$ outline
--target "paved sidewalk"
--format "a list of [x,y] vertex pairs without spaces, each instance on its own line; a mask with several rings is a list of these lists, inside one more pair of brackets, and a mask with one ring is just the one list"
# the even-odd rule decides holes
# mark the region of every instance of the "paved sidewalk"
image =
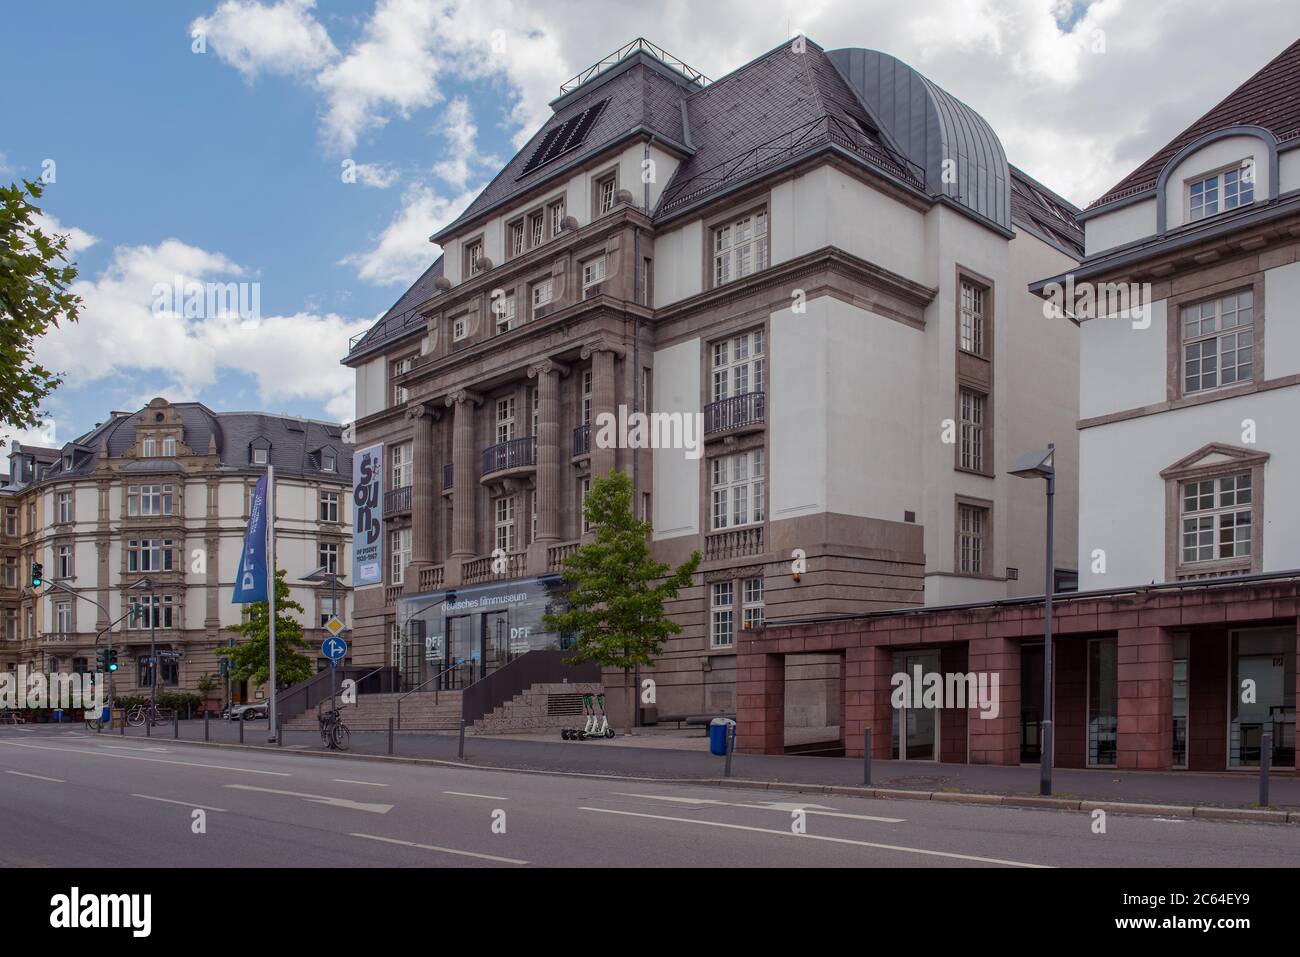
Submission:
[[[476,766],[667,779],[717,779],[723,775],[723,759],[708,753],[706,741],[686,735],[673,745],[655,732],[645,735],[645,746],[636,737],[580,742],[561,741],[557,734],[496,737],[466,736],[465,762]],[[1061,798],[1150,804],[1238,808],[1255,807],[1258,797],[1258,772],[1137,772],[1057,768],[1054,774],[1054,796]],[[1037,766],[1006,767],[875,760],[871,786],[889,789],[1012,796],[1038,796],[1040,771]],[[755,755],[739,753],[732,757],[733,778],[813,785],[861,786],[862,761],[851,758]],[[456,761],[459,737],[454,733],[399,732],[394,735],[395,756]],[[1300,811],[1300,774],[1284,769],[1271,775],[1270,805],[1275,808]],[[351,735],[351,754],[387,755],[389,751],[386,732],[356,732]],[[213,719],[208,723],[211,742],[238,743],[240,724]],[[284,732],[285,750],[317,750],[322,744],[315,732]],[[245,744],[272,747],[267,741],[267,721],[254,721],[245,726]],[[203,720],[179,722],[181,740],[203,741]],[[153,738],[160,747],[173,737],[171,724],[154,728]],[[127,728],[126,736],[143,740],[145,729]],[[54,731],[55,725],[33,726]]]

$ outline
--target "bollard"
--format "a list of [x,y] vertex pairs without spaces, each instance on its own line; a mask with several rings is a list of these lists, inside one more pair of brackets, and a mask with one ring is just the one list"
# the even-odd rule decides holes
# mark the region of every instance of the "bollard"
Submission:
[[209,718],[210,717],[209,713],[205,708],[204,715],[204,741],[209,743],[210,739]]
[[460,720],[459,731],[459,738],[458,757],[460,760],[464,760],[465,729],[465,723],[463,715]]
[[153,722],[153,716],[149,715],[146,719],[145,725],[146,727],[146,736],[151,738],[151,730]]
[[1269,778],[1272,755],[1272,731],[1262,733],[1261,742],[1259,789],[1259,807],[1269,807]]
[[241,716],[239,723],[239,742],[242,746],[244,742],[245,723]]
[[394,720],[391,716],[388,720],[388,731],[387,752],[390,756],[394,754]]
[[737,725],[733,723],[727,730],[726,745],[726,752],[724,768],[724,776],[729,778],[731,773],[732,755],[734,751]]
[[872,728],[864,728],[864,753],[863,782],[864,786],[870,786],[872,777]]
[[174,740],[179,740],[179,711],[178,709],[174,711],[173,720],[173,734]]

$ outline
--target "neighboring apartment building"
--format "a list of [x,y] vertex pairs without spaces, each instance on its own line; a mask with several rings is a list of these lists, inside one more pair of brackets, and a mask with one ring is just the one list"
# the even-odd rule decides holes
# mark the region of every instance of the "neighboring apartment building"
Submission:
[[[1083,212],[1087,254],[1078,266],[1033,282],[1031,287],[1081,320],[1079,596],[1058,596],[1054,627],[1055,765],[1219,771],[1259,766],[1265,734],[1271,735],[1274,766],[1295,768],[1298,619],[1300,608],[1300,509],[1292,492],[1300,476],[1300,135],[1300,42],[1292,45]],[[877,755],[1010,764],[1038,760],[1043,699],[1042,600],[771,629],[745,649],[740,744],[752,750],[780,751],[783,741],[761,722],[783,706],[781,659],[811,646],[837,649],[849,671],[844,741],[860,755],[863,729],[874,728]],[[1002,685],[999,715],[985,720],[972,709],[892,710],[889,677],[915,663],[934,671],[997,674]],[[1126,301],[1110,299],[1100,312],[1092,305],[1119,288],[1143,308],[1122,314]]]
[[[1060,468],[1057,586],[1074,582],[1077,328],[1045,321],[1029,281],[1071,267],[1083,253],[1074,207],[1007,163],[997,136],[978,114],[893,57],[867,50],[825,51],[800,37],[713,82],[644,41],[633,42],[563,86],[549,120],[455,221],[432,237],[444,254],[373,328],[354,342],[345,362],[357,372],[356,447],[384,444],[385,585],[357,592],[357,663],[398,667],[407,686],[462,686],[524,651],[557,643],[540,625],[547,606],[561,597],[560,564],[583,540],[582,501],[594,478],[620,468],[632,477],[637,512],[652,522],[654,555],[677,564],[699,549],[704,560],[695,582],[668,610],[682,628],[653,670],[661,713],[734,709],[737,642],[766,619],[1001,598],[1043,591],[1043,500],[1004,474],[1019,453],[1055,440]],[[623,409],[702,417],[703,435],[698,449],[602,447],[598,417]],[[793,721],[813,725],[838,723],[837,660],[812,656],[795,661]]]
[[[338,425],[262,413],[216,413],[197,402],[171,403],[158,397],[137,413],[120,412],[60,449],[38,449],[14,443],[9,452],[11,475],[2,495],[7,533],[0,541],[6,587],[0,594],[0,619],[18,618],[17,641],[5,639],[0,665],[10,671],[19,663],[44,671],[88,671],[96,668],[96,641],[110,625],[121,665],[114,684],[117,694],[141,693],[149,688],[150,608],[158,650],[181,652],[181,657],[159,657],[159,690],[195,690],[199,677],[220,671],[213,649],[237,637],[222,628],[240,621],[242,607],[230,602],[254,485],[270,463],[276,470],[276,546],[279,567],[286,570],[293,598],[306,608],[304,636],[317,645],[324,634],[320,627],[332,612],[329,585],[301,583],[301,577],[325,565],[346,576],[351,546],[350,451]],[[44,576],[77,592],[46,586],[33,595],[29,576],[33,560],[42,564]],[[20,526],[17,538],[8,535],[10,510],[16,508]],[[11,553],[17,555],[17,589],[9,589]],[[153,605],[148,592],[131,586],[150,578],[155,584]],[[144,611],[137,621],[119,620],[138,604]],[[346,616],[346,580],[339,599],[339,612]],[[236,701],[250,689],[234,687]]]

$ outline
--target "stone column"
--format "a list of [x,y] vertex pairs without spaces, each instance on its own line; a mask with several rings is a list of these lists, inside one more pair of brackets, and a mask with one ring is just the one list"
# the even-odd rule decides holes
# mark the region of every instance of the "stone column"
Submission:
[[1117,653],[1117,764],[1120,769],[1167,770],[1172,767],[1172,722],[1173,639],[1171,630],[1158,625],[1119,629]]
[[601,339],[583,346],[581,357],[592,361],[593,380],[592,409],[592,456],[591,461],[593,478],[606,476],[616,468],[619,436],[615,430],[614,441],[601,443],[600,439],[608,434],[608,430],[602,430],[599,426],[601,413],[608,413],[617,417],[617,406],[615,376],[615,360],[623,351]]
[[[977,702],[969,700],[969,684],[967,708],[968,762],[972,764],[986,764],[1015,766],[1020,764],[1020,733],[1021,653],[1018,641],[1002,637],[972,638],[968,645],[967,672],[986,688],[996,705],[997,716],[992,716],[992,708],[988,709],[988,718],[980,709]],[[997,693],[992,695],[994,676],[997,680]]]
[[411,573],[406,576],[404,591],[411,593],[422,590],[420,584],[421,571],[433,566],[434,546],[434,510],[440,494],[436,489],[433,453],[433,427],[439,413],[425,404],[414,404],[407,408],[406,418],[413,423],[414,431],[412,448],[413,452],[411,502],[412,544]]
[[872,731],[873,759],[891,759],[892,736],[891,685],[891,653],[888,645],[849,645],[841,664],[842,705],[841,710],[841,736],[847,757],[863,757],[864,731],[869,727]]
[[475,421],[474,408],[482,403],[482,396],[469,390],[459,390],[448,395],[446,399],[447,406],[455,409],[453,440],[453,483],[452,558],[458,564],[476,556],[475,520],[475,507],[477,500],[478,450],[475,438]]
[[784,754],[784,714],[785,658],[783,654],[761,653],[745,653],[743,648],[737,659],[736,684],[737,732],[737,750],[750,753]]
[[567,367],[551,359],[546,359],[528,367],[527,376],[537,379],[538,403],[536,494],[537,498],[537,542],[550,544],[560,541],[560,500],[562,477],[562,434],[560,422],[559,379],[568,373]]

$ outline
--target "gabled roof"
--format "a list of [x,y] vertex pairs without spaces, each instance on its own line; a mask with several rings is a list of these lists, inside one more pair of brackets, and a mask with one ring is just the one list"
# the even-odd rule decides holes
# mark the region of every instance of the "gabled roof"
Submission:
[[1280,141],[1300,136],[1300,40],[1297,40],[1214,107],[1189,126],[1101,197],[1090,204],[1090,208],[1154,187],[1163,168],[1178,152],[1205,134],[1232,126],[1259,126],[1269,131]]
[[1009,166],[1012,187],[1010,210],[1012,222],[1077,259],[1082,259],[1084,254],[1084,232],[1076,217],[1081,212],[1078,208],[1015,166]]

